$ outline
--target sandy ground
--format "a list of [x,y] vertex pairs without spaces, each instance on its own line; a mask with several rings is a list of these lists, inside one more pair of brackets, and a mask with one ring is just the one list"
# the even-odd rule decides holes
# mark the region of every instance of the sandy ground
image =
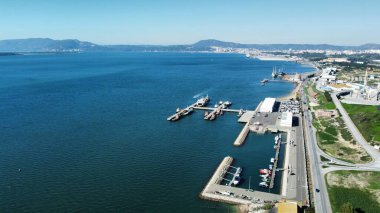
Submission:
[[[278,100],[288,100],[294,98],[292,99],[296,99],[297,95],[298,92],[301,86],[301,83],[297,83],[297,86],[287,95],[283,97],[278,98]],[[289,82],[295,83],[297,82],[293,82],[291,81]]]

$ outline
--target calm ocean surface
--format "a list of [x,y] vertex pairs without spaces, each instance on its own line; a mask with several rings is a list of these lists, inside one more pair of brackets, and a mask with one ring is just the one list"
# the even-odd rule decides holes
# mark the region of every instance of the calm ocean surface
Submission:
[[[314,70],[313,68],[290,62],[260,61],[236,54],[176,53],[84,53],[75,54],[4,56],[0,58],[0,212],[223,212],[228,212],[231,208],[227,205],[199,200],[198,195],[222,159],[228,155],[236,158],[235,165],[244,167],[242,175],[245,180],[240,187],[248,188],[248,178],[252,176],[251,187],[258,190],[266,190],[258,187],[258,168],[268,167],[270,158],[274,155],[272,134],[258,135],[250,134],[244,146],[239,148],[233,147],[233,142],[243,126],[237,122],[236,114],[226,114],[212,122],[203,120],[203,113],[197,112],[177,122],[169,122],[165,119],[178,108],[193,103],[197,97],[208,94],[212,104],[220,100],[232,100],[232,108],[254,109],[263,98],[285,96],[295,85],[288,83],[272,83],[262,87],[258,81],[270,77],[273,66],[282,67],[285,72],[302,72]],[[280,179],[276,180],[276,187],[272,192],[279,192]]]

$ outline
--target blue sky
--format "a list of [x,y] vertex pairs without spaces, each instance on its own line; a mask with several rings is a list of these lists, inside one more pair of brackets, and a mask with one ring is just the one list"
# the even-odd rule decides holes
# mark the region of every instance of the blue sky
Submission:
[[245,43],[320,43],[356,45],[367,43],[380,43],[380,0],[374,0],[359,1],[353,0],[240,0],[133,0],[0,0],[0,39],[43,37],[58,39],[74,38],[101,44],[190,44],[199,40],[212,38],[221,40]]

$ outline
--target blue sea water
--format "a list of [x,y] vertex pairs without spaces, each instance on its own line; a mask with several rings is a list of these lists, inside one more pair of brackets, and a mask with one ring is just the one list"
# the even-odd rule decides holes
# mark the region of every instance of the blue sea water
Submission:
[[[280,97],[289,93],[295,85],[288,83],[272,82],[262,87],[258,81],[270,77],[273,66],[281,67],[286,72],[302,72],[314,70],[313,68],[290,62],[270,61],[260,61],[235,54],[181,53],[128,53],[124,52],[104,53],[97,53],[0,56],[0,212],[207,212],[230,211],[230,206],[201,200],[198,195],[222,159],[228,155],[236,158],[235,165],[244,167],[242,187],[248,188],[248,178],[252,176],[251,187],[258,190],[266,190],[258,187],[258,169],[268,166],[270,157],[274,155],[273,142],[274,134],[258,135],[250,134],[244,146],[238,148],[231,145],[243,126],[237,122],[237,115],[227,113],[212,122],[203,120],[203,112],[196,112],[177,122],[169,122],[165,119],[177,109],[193,103],[200,96],[209,94],[212,104],[220,100],[232,100],[232,108],[254,109],[264,97]],[[273,192],[279,193],[279,179]]]

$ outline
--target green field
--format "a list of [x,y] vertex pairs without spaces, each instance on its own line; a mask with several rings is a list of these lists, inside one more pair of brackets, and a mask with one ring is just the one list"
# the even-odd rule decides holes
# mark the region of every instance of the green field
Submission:
[[325,92],[318,91],[313,85],[313,91],[317,93],[318,94],[317,98],[319,106],[313,108],[316,109],[328,109],[326,110],[336,109],[336,107],[331,98],[330,94],[327,92],[323,93]]
[[[377,213],[380,209],[380,204],[376,198],[375,192],[377,194],[380,190],[380,172],[371,172],[349,171],[338,171],[329,173],[329,175],[332,174],[339,176],[341,181],[338,185],[329,183],[326,178],[327,187],[328,187],[329,196],[333,212],[339,212],[341,206],[345,203],[351,203],[355,211],[356,212]],[[344,184],[351,175],[358,176],[358,181],[361,181],[369,183],[365,187],[353,186],[348,186]],[[357,175],[365,174],[364,178]]]
[[377,109],[377,106],[358,105],[344,104],[343,105],[343,106],[346,110],[357,127],[362,134],[365,139],[372,144],[380,144],[380,110]]

